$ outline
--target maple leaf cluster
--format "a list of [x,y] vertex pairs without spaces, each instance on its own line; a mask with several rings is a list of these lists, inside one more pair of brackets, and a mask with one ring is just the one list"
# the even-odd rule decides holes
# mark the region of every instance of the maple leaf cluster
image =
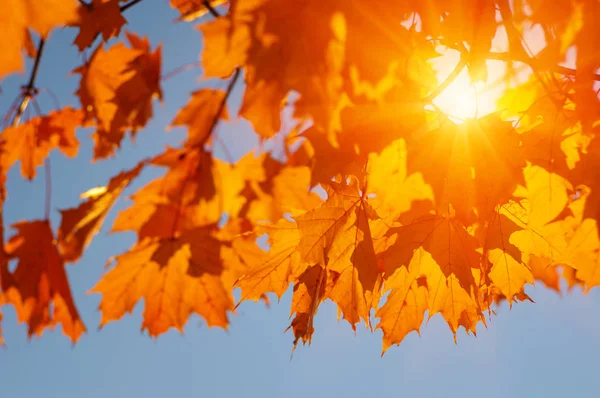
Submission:
[[[121,318],[144,299],[142,328],[155,337],[173,328],[181,331],[192,313],[200,315],[209,326],[228,327],[229,316],[242,301],[280,297],[293,285],[290,327],[298,344],[312,341],[314,319],[322,302],[331,300],[354,329],[359,322],[383,332],[383,351],[420,327],[425,319],[441,313],[455,336],[460,327],[473,335],[500,303],[531,300],[524,288],[538,281],[561,293],[561,282],[588,290],[600,283],[600,142],[596,139],[600,110],[595,84],[600,57],[594,46],[600,34],[598,8],[595,0],[482,0],[382,1],[170,0],[180,14],[177,23],[196,22],[204,44],[199,58],[205,77],[224,79],[227,90],[199,87],[169,125],[187,127],[187,136],[181,146],[153,155],[82,195],[83,203],[61,211],[61,223],[55,232],[48,219],[16,222],[0,256],[0,304],[14,305],[19,321],[27,323],[31,336],[59,324],[74,343],[86,329],[72,297],[65,265],[78,261],[123,191],[148,167],[161,168],[164,174],[133,193],[130,206],[118,214],[110,232],[134,232],[138,238],[129,250],[108,260],[108,271],[90,292],[101,294],[101,326]],[[116,155],[127,132],[133,138],[152,118],[155,99],[162,100],[161,48],[132,32],[122,33],[126,11],[140,0],[43,1],[44,7],[32,0],[11,0],[0,5],[0,24],[6,29],[0,40],[0,79],[23,70],[23,55],[35,58],[35,69],[11,123],[1,133],[2,201],[6,196],[4,175],[19,162],[23,178],[32,180],[55,148],[70,158],[78,155],[77,127],[91,129],[95,162]],[[473,81],[488,81],[488,59],[507,63],[507,87],[494,113],[458,124],[439,111],[431,102],[450,81],[438,82],[430,62],[442,47],[461,52],[458,69],[466,68]],[[74,52],[93,47],[89,57],[72,71],[79,76],[78,103],[21,121],[22,111],[35,96],[35,71],[50,30],[61,27],[77,30]],[[284,142],[284,156],[256,150],[236,160],[214,157],[215,128],[223,119],[246,118],[262,141],[277,138]],[[541,53],[532,56],[521,38],[528,26],[541,26],[546,44]],[[239,112],[229,115],[226,104],[237,81],[243,79],[244,88]],[[507,52],[493,52],[491,42],[501,29],[505,33]],[[574,70],[561,66],[570,48],[577,48]],[[510,79],[516,63],[529,69],[528,79]],[[292,108],[293,128],[283,127],[283,109]],[[36,51],[31,34],[39,36],[41,44]],[[237,304],[232,290],[241,289]],[[267,246],[256,242],[266,234]]]

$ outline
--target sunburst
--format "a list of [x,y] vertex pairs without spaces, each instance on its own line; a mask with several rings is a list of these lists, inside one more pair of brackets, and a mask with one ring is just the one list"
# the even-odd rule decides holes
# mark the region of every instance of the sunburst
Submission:
[[[432,102],[451,119],[457,123],[462,123],[469,119],[481,117],[493,112],[496,110],[496,102],[502,93],[502,88],[497,85],[489,86],[482,82],[478,82],[472,83],[466,66],[456,77]],[[438,81],[442,82],[450,75],[459,61],[460,56],[458,52],[453,50],[446,50],[443,55],[433,60],[432,64],[437,73]],[[504,66],[497,62],[488,62],[488,81],[495,81],[502,78],[504,71]]]

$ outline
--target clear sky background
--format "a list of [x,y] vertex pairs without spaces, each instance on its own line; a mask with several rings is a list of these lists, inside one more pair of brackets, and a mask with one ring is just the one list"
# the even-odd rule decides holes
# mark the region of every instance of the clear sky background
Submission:
[[[563,297],[540,286],[527,290],[536,302],[501,307],[487,329],[480,327],[477,338],[460,332],[456,345],[446,324],[437,315],[422,329],[421,337],[412,332],[399,347],[394,346],[381,358],[381,332],[372,334],[360,325],[356,335],[345,321],[338,324],[335,306],[329,302],[322,305],[315,322],[316,331],[311,347],[299,347],[290,361],[293,333],[283,333],[289,323],[290,291],[269,309],[262,303],[244,303],[231,318],[230,330],[209,329],[199,317],[191,317],[183,336],[174,330],[154,340],[140,333],[142,302],[133,314],[98,331],[100,314],[96,309],[102,296],[85,294],[101,278],[107,257],[125,251],[134,241],[134,234],[106,234],[118,210],[129,204],[123,198],[112,211],[103,228],[79,262],[67,267],[77,305],[89,330],[74,347],[59,329],[28,341],[25,325],[17,324],[12,307],[4,307],[3,335],[8,347],[0,350],[0,398],[42,397],[286,397],[330,397],[401,396],[578,397],[597,396],[600,386],[596,359],[600,354],[600,294],[596,289],[586,296],[577,290]],[[188,100],[190,92],[202,86],[199,68],[182,73],[164,82],[165,104],[155,106],[155,117],[133,145],[127,140],[116,158],[91,165],[92,144],[87,130],[79,130],[80,154],[75,161],[56,153],[52,157],[53,226],[60,222],[56,209],[78,205],[78,195],[91,187],[105,184],[110,177],[148,155],[159,153],[166,144],[176,145],[185,137],[184,129],[164,130],[178,110]],[[125,13],[131,30],[148,36],[154,45],[163,42],[163,71],[169,71],[188,63],[197,62],[202,43],[200,34],[190,23],[171,23],[178,15],[165,0],[145,0]],[[38,87],[50,89],[58,96],[61,106],[80,104],[73,94],[80,79],[67,74],[82,61],[72,43],[75,30],[55,31],[48,41],[38,77]],[[10,173],[5,223],[9,224],[24,219],[43,218],[44,209],[44,180],[40,177],[32,183],[21,180],[17,167]],[[255,142],[246,122],[236,120],[219,126],[219,135],[236,157],[250,148]],[[4,114],[28,77],[17,75],[3,81],[0,108]],[[125,194],[129,194],[159,174],[157,169],[146,172]],[[45,113],[55,107],[50,96],[41,93],[39,103]],[[233,102],[239,102],[239,86]]]

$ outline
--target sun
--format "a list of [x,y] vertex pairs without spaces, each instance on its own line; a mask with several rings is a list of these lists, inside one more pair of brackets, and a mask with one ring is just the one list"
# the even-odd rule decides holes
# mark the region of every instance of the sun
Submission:
[[478,87],[470,85],[470,82],[466,82],[457,79],[455,82],[444,90],[433,102],[437,106],[455,122],[460,123],[472,118],[476,118],[480,115],[479,102]]
[[[502,90],[498,90],[497,86],[492,87],[480,82],[472,83],[468,73],[467,68],[464,68],[448,87],[441,92],[432,102],[452,120],[456,123],[462,123],[469,119],[478,118],[496,111],[496,101],[502,95]],[[446,50],[443,55],[433,60],[432,65],[437,75],[438,81],[442,82],[454,69],[459,60],[459,55],[458,51]],[[488,66],[488,81],[492,81],[502,77],[504,70],[500,69],[498,63],[490,63]]]

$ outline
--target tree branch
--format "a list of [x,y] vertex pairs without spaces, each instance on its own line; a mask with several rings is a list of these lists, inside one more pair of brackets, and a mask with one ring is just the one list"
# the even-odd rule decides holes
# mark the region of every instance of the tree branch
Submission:
[[461,56],[459,61],[453,70],[439,86],[423,100],[426,102],[431,102],[447,88],[458,76],[467,64],[467,54],[461,52]]
[[[203,146],[208,140],[212,135],[214,129],[218,123],[220,117],[226,105],[228,99],[238,79],[241,72],[241,68],[237,67],[234,72],[231,80],[228,86],[224,97],[221,102],[213,119],[208,133],[204,138],[199,144],[199,146]],[[217,18],[221,17],[218,11],[210,4],[209,0],[204,0],[203,4],[207,9],[213,17]]]
[[[37,76],[42,55],[45,44],[45,39],[41,38],[38,46],[35,61],[27,85],[22,88],[22,98],[12,123],[13,127],[19,124],[23,114],[31,99],[36,95],[38,90],[35,86],[35,81]],[[120,11],[123,12],[136,4],[140,3],[143,0],[132,0],[132,1],[120,7]],[[81,3],[86,5],[88,4],[80,0]]]
[[207,9],[212,16],[216,18],[217,18],[221,17],[220,13],[211,5],[209,0],[205,0],[203,3],[203,4]]
[[132,1],[120,7],[120,11],[123,12],[130,8],[131,7],[141,2],[143,0],[132,0]]
[[206,135],[198,144],[201,148],[208,140],[211,136],[213,131],[218,123],[220,117],[226,105],[228,99],[240,75],[241,70],[240,67],[236,68],[232,78],[227,88],[224,98],[223,98],[211,123],[209,131]]
[[12,124],[14,126],[18,125],[22,116],[30,101],[37,92],[37,90],[35,87],[35,81],[37,76],[42,55],[45,44],[45,39],[41,37],[37,50],[36,57],[34,63],[27,85],[22,86],[22,98],[20,103],[18,107],[14,118]]
[[[490,52],[485,55],[485,58],[491,60],[495,60],[507,62],[514,61],[521,62],[533,68],[545,69],[537,59],[526,56],[516,56],[508,52]],[[575,76],[577,72],[576,69],[566,67],[559,65],[552,65],[550,68],[551,71],[567,76]],[[600,81],[600,74],[594,74],[593,80]]]

